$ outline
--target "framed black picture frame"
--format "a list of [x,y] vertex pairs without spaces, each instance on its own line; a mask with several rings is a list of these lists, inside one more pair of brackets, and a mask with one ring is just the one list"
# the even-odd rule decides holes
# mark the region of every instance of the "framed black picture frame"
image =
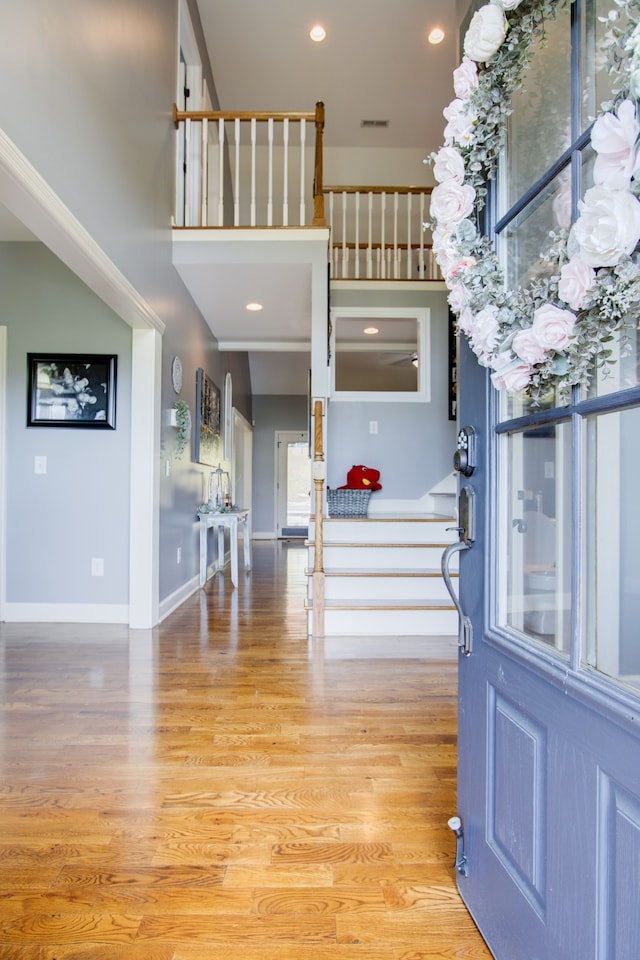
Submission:
[[196,462],[211,466],[215,466],[221,459],[221,398],[219,389],[201,367],[196,370],[196,419],[194,443]]
[[51,427],[105,429],[115,429],[117,356],[109,354],[46,353],[27,353],[28,378],[27,427]]

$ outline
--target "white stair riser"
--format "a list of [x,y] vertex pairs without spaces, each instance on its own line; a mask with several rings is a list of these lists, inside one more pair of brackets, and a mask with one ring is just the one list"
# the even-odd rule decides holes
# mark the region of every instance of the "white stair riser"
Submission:
[[[361,520],[343,520],[337,521],[325,520],[323,524],[323,536],[326,541],[359,542],[370,543],[378,542],[391,543],[400,541],[425,543],[432,542],[451,542],[456,533],[446,529],[455,525],[456,520],[450,520],[423,522],[405,522],[381,521],[373,522]],[[314,528],[312,523],[309,528],[309,539],[313,540]]]
[[388,600],[422,601],[427,600],[436,602],[443,601],[450,605],[451,601],[442,577],[382,577],[350,576],[346,577],[325,576],[325,599],[330,600],[336,599],[367,600],[377,600],[381,598]]
[[[339,610],[325,609],[324,615],[325,625],[325,635],[332,636],[432,636],[437,635],[458,636],[458,617],[456,611],[392,610]],[[312,632],[312,612],[309,616],[309,631]]]
[[[356,546],[347,546],[335,544],[325,544],[323,552],[324,568],[363,570],[371,569],[396,571],[404,569],[415,570],[419,569],[432,570],[439,569],[444,548],[440,546],[409,546],[380,548],[368,545]],[[313,570],[313,548],[309,547],[309,568]],[[451,570],[457,570],[457,554],[452,557]]]

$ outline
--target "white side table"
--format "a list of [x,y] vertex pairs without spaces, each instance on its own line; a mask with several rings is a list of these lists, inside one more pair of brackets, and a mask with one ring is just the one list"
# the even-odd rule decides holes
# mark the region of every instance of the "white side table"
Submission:
[[198,513],[200,524],[200,587],[205,586],[207,574],[207,533],[209,528],[217,529],[217,551],[216,568],[220,569],[224,562],[224,529],[230,529],[230,558],[231,578],[233,585],[237,587],[238,581],[238,525],[242,525],[244,545],[244,562],[246,571],[251,569],[251,543],[250,510],[243,509],[220,513],[212,512]]

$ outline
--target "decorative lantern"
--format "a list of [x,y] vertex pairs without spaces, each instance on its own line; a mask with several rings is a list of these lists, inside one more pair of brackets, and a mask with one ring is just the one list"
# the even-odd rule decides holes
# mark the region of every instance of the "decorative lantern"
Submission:
[[209,490],[209,510],[216,510],[229,509],[231,505],[230,490],[230,476],[228,472],[223,470],[219,464],[217,469],[210,473]]

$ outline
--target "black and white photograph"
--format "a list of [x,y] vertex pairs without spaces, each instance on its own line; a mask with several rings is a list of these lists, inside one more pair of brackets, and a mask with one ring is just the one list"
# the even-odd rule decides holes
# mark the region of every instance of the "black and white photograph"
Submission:
[[46,426],[115,429],[115,399],[117,359],[115,355],[66,354],[41,354],[29,353],[27,357],[28,367],[28,391],[27,426]]

